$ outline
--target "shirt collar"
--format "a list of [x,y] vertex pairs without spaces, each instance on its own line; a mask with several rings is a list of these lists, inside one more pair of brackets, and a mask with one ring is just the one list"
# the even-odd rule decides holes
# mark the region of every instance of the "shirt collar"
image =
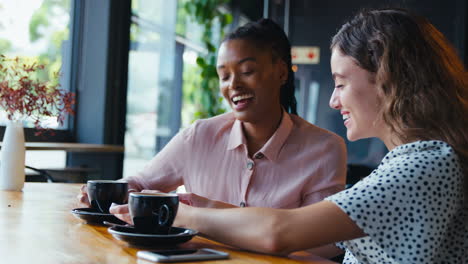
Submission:
[[[276,131],[261,149],[256,153],[261,153],[267,158],[272,161],[276,161],[278,157],[280,151],[285,142],[289,135],[293,127],[293,123],[289,114],[283,109],[283,116],[280,124]],[[242,121],[236,120],[233,125],[231,132],[227,149],[232,150],[240,146],[241,145],[245,145],[247,150],[247,144],[245,136],[242,127]]]
[[247,145],[246,139],[244,133],[243,134],[242,122],[237,119],[236,119],[231,129],[231,131],[228,145],[227,150],[231,150],[235,149],[241,145]]
[[403,144],[396,147],[385,155],[381,163],[382,164],[388,163],[391,160],[403,155],[408,155],[414,153],[423,151],[440,150],[447,150],[451,149],[451,146],[445,142],[436,140],[431,140],[427,141],[416,141],[409,143]]

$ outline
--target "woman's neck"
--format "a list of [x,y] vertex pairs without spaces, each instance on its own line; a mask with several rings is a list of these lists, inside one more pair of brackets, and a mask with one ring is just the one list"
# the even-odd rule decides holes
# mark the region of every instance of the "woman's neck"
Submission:
[[275,132],[279,126],[281,122],[283,114],[283,109],[281,108],[277,112],[268,117],[262,118],[262,120],[254,123],[248,122],[243,122],[243,130],[247,141],[248,153],[250,157],[255,153],[262,148]]
[[398,146],[404,144],[400,138],[396,135],[396,133],[391,130],[390,127],[386,126],[385,126],[383,130],[384,132],[379,138],[383,141],[388,150],[391,151]]

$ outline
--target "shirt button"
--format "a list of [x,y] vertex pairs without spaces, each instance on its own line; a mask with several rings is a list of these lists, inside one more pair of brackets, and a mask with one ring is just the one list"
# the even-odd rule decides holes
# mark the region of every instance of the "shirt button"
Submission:
[[247,169],[252,170],[254,166],[254,163],[250,161],[247,163]]
[[257,159],[261,159],[265,156],[261,153],[257,153],[254,158]]
[[245,207],[246,205],[246,203],[245,202],[241,202],[240,205],[240,207]]

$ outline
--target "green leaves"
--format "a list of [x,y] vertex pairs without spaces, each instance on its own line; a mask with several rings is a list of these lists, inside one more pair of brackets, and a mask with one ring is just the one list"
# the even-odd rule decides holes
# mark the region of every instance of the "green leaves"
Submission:
[[202,68],[206,67],[207,64],[206,63],[204,58],[202,57],[197,57],[196,62],[198,66]]
[[[220,11],[220,7],[225,4],[229,3],[229,0],[194,0],[185,3],[184,8],[191,18],[203,27],[203,32],[202,41],[208,53],[197,57],[196,62],[200,69],[201,81],[200,89],[195,90],[199,93],[199,96],[190,96],[189,98],[194,100],[195,105],[197,105],[197,109],[195,112],[194,119],[206,118],[224,113],[226,111],[223,106],[223,99],[220,94],[218,76],[216,70],[216,56],[218,43],[213,43],[213,37],[218,36],[222,39],[224,36],[224,28],[234,20],[230,14],[225,14]],[[214,27],[213,23],[219,23],[220,27]],[[213,32],[216,28],[220,28],[218,32]]]
[[210,43],[208,42],[207,41],[206,46],[208,50],[208,52],[213,53],[217,52],[216,51],[216,47]]

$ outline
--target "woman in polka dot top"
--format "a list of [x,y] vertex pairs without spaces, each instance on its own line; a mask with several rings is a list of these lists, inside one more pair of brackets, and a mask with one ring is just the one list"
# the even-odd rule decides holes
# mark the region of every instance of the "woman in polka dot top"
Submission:
[[316,204],[292,210],[279,210],[263,208],[222,209],[203,209],[182,205],[176,220],[176,225],[191,227],[210,237],[234,246],[266,253],[287,254],[294,251],[312,248],[334,242],[346,251],[344,263],[468,263],[468,210],[467,206],[468,148],[468,94],[467,75],[462,63],[454,50],[441,33],[425,19],[397,9],[363,11],[345,24],[333,38],[331,46],[332,53],[331,66],[335,87],[330,103],[331,107],[341,111],[349,140],[376,137],[382,140],[390,151],[375,171],[349,189],[331,196]]

